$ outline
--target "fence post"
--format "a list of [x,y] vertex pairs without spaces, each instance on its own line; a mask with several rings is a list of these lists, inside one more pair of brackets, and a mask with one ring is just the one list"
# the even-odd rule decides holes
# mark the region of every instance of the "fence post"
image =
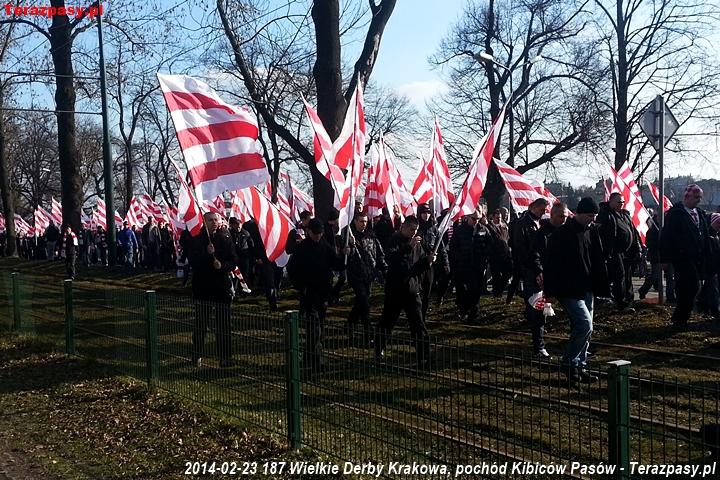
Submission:
[[616,479],[628,479],[630,471],[630,434],[629,429],[630,415],[629,372],[631,362],[623,360],[608,362],[610,367],[608,373],[608,426],[609,448],[609,464],[617,466]]
[[297,450],[301,447],[302,434],[301,427],[301,406],[300,373],[299,324],[299,315],[298,311],[286,311],[285,337],[286,349],[286,385],[287,399],[286,406],[288,443],[292,449]]
[[63,281],[64,288],[65,310],[65,350],[67,354],[74,355],[75,353],[74,334],[75,326],[74,328],[73,291],[72,286],[73,282],[70,278]]
[[149,290],[145,292],[146,315],[146,368],[147,382],[149,387],[154,387],[156,379],[158,378],[158,331],[156,307],[156,295],[154,290]]
[[13,307],[13,330],[17,332],[21,329],[22,325],[21,318],[20,291],[19,278],[19,272],[11,272],[12,287]]

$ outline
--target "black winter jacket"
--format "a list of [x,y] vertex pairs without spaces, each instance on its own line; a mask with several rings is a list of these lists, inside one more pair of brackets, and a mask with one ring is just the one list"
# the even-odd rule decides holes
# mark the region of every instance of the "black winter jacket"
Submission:
[[339,271],[345,268],[343,257],[338,255],[335,247],[330,245],[322,238],[317,243],[309,237],[300,242],[291,257],[287,265],[287,272],[293,287],[301,292],[310,289],[316,294],[329,296],[333,286],[333,271]]
[[689,262],[700,266],[706,258],[708,249],[709,223],[707,213],[698,208],[699,225],[696,225],[682,203],[680,202],[669,209],[666,215],[662,232],[660,236],[660,258],[662,263],[672,263]]
[[544,267],[544,294],[549,297],[583,299],[588,292],[592,292],[597,296],[609,296],[607,271],[601,239],[597,228],[585,228],[573,217],[562,226],[557,228],[548,239],[545,259],[542,263]]
[[516,220],[510,224],[509,229],[510,246],[514,265],[518,268],[524,268],[527,263],[535,233],[539,229],[538,220],[533,217],[528,209]]
[[[210,242],[207,229],[203,228],[198,236],[188,238],[187,243],[187,256],[193,271],[192,280],[192,291],[194,299],[222,302],[227,302],[232,300],[233,293],[230,275],[237,265],[237,256],[228,230],[224,228],[219,229],[211,236],[215,251],[214,255],[208,254],[207,249]],[[221,269],[215,269],[212,264],[215,258],[221,263]]]
[[364,232],[358,232],[352,227],[352,232],[354,239],[354,245],[348,259],[347,275],[350,283],[356,282],[361,283],[370,282],[374,277],[375,271],[377,270],[384,274],[387,272],[387,265],[385,259],[384,251],[380,243],[372,232],[366,229]]
[[492,240],[491,235],[487,227],[479,223],[474,228],[465,222],[461,222],[454,228],[452,237],[450,241],[450,263],[452,275],[457,278],[466,278],[480,275],[487,262],[489,252]]
[[629,213],[626,209],[616,212],[610,208],[608,202],[601,202],[600,207],[600,211],[597,217],[596,223],[599,224],[599,229],[606,257],[609,258],[618,255],[622,255],[626,258],[635,259],[639,258],[640,252],[640,244],[639,235],[633,224]]
[[530,252],[525,267],[537,277],[540,274],[544,272],[543,262],[545,261],[548,241],[549,237],[559,228],[554,226],[548,221],[542,221],[540,229],[535,234]]
[[[440,242],[440,236],[438,228],[431,221],[425,222],[420,220],[417,235],[422,237],[421,245],[427,256],[433,252],[436,243]],[[449,262],[448,257],[447,246],[444,242],[437,250],[437,264],[443,267],[448,266],[449,268]]]
[[407,238],[399,232],[397,232],[389,239],[385,257],[388,267],[385,285],[385,289],[386,295],[391,295],[396,292],[415,294],[419,293],[421,289],[421,277],[430,267],[427,257],[419,244],[411,248],[410,241],[412,240]]

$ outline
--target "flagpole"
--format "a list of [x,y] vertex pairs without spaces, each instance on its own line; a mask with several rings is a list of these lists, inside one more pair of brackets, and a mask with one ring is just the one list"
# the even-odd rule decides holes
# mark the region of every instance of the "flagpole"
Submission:
[[[438,229],[440,233],[439,237],[442,238],[442,237],[449,226],[444,229],[440,227],[447,224],[451,221],[459,197],[462,193],[470,177],[470,172],[472,169],[470,168],[460,189],[459,194],[455,196],[453,202],[448,211],[448,214],[443,219]],[[474,162],[470,165],[473,166],[481,159],[479,157],[490,138],[490,135],[493,131],[494,124],[491,124],[491,128],[486,135],[485,141],[482,145],[480,149],[478,149],[478,155],[474,158]],[[436,255],[441,242],[437,241],[433,249],[433,255]],[[502,113],[505,108],[505,104],[501,110],[501,111]]]

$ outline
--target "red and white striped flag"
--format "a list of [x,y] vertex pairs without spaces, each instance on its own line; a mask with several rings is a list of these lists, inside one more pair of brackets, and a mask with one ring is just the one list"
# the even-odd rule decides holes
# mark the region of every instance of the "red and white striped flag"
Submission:
[[620,193],[625,201],[624,207],[629,212],[632,222],[639,234],[641,242],[644,244],[646,235],[649,228],[647,221],[650,217],[642,202],[639,190],[635,182],[630,166],[626,162],[617,173],[610,164],[607,164],[613,181],[612,190]]
[[[280,210],[283,213],[288,217],[297,222],[296,215],[292,213],[291,201],[287,197],[284,191],[284,187],[280,181],[278,187],[276,194],[277,201],[275,204]],[[267,198],[272,199],[272,187],[271,182],[267,182],[265,189],[265,194]]]
[[44,231],[48,228],[52,218],[51,214],[49,213],[40,206],[38,206],[34,213],[34,225],[36,234],[42,235]]
[[138,205],[143,213],[143,217],[145,217],[145,223],[150,216],[158,223],[166,220],[165,215],[161,206],[156,203],[148,194],[143,194],[137,197]]
[[4,217],[1,212],[0,215],[0,231],[4,231],[6,230],[6,226]]
[[368,171],[368,184],[366,189],[365,198],[369,215],[374,217],[380,214],[383,208],[387,208],[389,212],[393,212],[396,205],[400,207],[400,211],[404,215],[414,214],[417,204],[413,196],[406,187],[395,164],[394,157],[391,150],[387,148],[382,135],[377,144],[373,145],[371,167]]
[[604,178],[605,177],[601,177],[602,182],[604,190],[604,196],[603,201],[607,202],[609,199],[611,193],[611,189]]
[[345,176],[340,168],[334,162],[333,145],[316,111],[303,99],[313,132],[314,153],[316,166],[321,174],[330,181],[334,192],[334,206],[346,204],[349,193],[345,188]]
[[445,216],[439,228],[441,236],[446,231],[452,221],[457,220],[464,215],[468,215],[474,212],[477,208],[486,183],[490,164],[503,124],[505,115],[505,105],[497,116],[490,129],[477,145],[473,154],[473,159],[469,169],[467,177],[459,194],[455,205],[450,214]]
[[433,178],[431,163],[433,157],[426,159],[421,159],[422,165],[413,185],[412,194],[417,203],[429,203],[433,197],[432,186],[432,178]]
[[176,129],[177,137],[188,168],[188,174],[199,200],[212,200],[222,193],[264,183],[268,177],[267,168],[257,141],[259,132],[255,116],[246,109],[233,106],[222,100],[216,92],[205,83],[189,76],[157,74],[159,82]]
[[433,204],[434,214],[436,218],[440,215],[443,210],[449,207],[451,203],[452,187],[449,171],[447,163],[443,137],[441,133],[437,118],[434,125],[433,136],[431,144],[431,159],[429,165],[432,165],[432,180]]
[[60,203],[51,196],[51,218],[54,223],[58,226],[62,225],[62,207]]
[[396,165],[397,165],[396,159],[391,149],[385,149],[385,155],[388,171],[390,178],[390,186],[394,200],[396,205],[400,205],[401,215],[415,215],[417,208],[417,203],[410,191],[405,184]]
[[180,184],[177,209],[177,219],[185,225],[192,236],[197,236],[201,231],[203,227],[202,215],[196,199],[192,191],[186,182],[179,168],[174,161],[171,161],[178,174]]
[[240,202],[246,207],[251,217],[255,219],[268,259],[281,267],[286,265],[289,258],[285,250],[288,234],[293,227],[291,219],[284,215],[256,186],[236,192]]
[[81,209],[81,221],[83,228],[90,228],[91,224],[91,218],[85,211]]
[[106,206],[105,202],[102,198],[98,197],[96,204],[95,217],[95,223],[100,226],[107,231]]
[[[660,206],[659,197],[660,195],[658,187],[652,182],[647,182],[654,200]],[[667,197],[663,195],[663,211],[666,212],[672,207],[672,203]]]
[[225,209],[219,207],[217,201],[212,201],[204,200],[202,203],[202,210],[206,212],[211,212],[215,213],[219,215],[223,218],[227,218],[224,212]]
[[497,159],[493,159],[496,165],[510,198],[512,207],[518,215],[526,210],[532,202],[540,198],[546,198],[551,206],[558,201],[541,183],[529,178],[525,177],[511,166]]
[[125,219],[131,227],[142,227],[147,221],[148,217],[144,208],[138,200],[138,196],[134,196],[131,201],[126,215]]
[[231,200],[231,204],[230,208],[231,212],[230,215],[236,218],[242,223],[246,223],[245,222],[251,219],[251,215],[243,201],[243,197],[236,192],[230,192]]
[[19,235],[31,235],[33,232],[33,227],[28,224],[24,219],[17,214],[15,214],[15,223],[16,233]]

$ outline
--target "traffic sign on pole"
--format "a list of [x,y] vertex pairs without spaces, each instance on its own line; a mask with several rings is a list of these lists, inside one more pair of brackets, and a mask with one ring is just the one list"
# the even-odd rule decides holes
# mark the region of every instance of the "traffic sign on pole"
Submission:
[[[661,136],[660,127],[661,124],[657,121],[658,116],[662,113],[659,104],[660,102],[655,99],[646,107],[640,120],[640,127],[649,139],[656,151],[660,152],[660,144],[659,140]],[[662,124],[664,127],[664,138],[663,147],[667,144],[679,127],[679,124],[668,107],[663,100],[662,105],[664,108],[664,121]]]

